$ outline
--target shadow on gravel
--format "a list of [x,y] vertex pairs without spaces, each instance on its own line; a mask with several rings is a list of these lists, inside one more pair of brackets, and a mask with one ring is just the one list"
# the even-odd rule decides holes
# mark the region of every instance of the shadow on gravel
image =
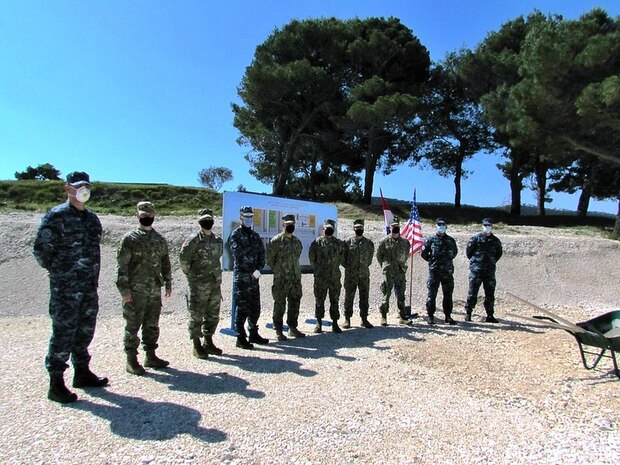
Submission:
[[[261,353],[253,350],[251,351],[244,351],[243,354],[225,354],[221,356],[210,356],[208,360],[223,365],[233,366],[243,370],[258,373],[269,373],[273,374],[290,373],[296,374],[303,377],[311,377],[317,375],[316,371],[303,368],[299,362],[283,359],[262,358],[258,356],[251,355],[256,352]],[[270,347],[275,347],[275,344]]]
[[[241,378],[225,373],[212,373],[208,375],[171,368],[149,373],[147,376],[158,382],[169,385],[169,389],[173,391],[181,391],[190,393],[207,394],[212,394],[235,393],[248,398],[261,398],[265,397],[265,392],[249,389],[248,390],[249,382]],[[215,360],[215,357],[210,357],[209,360]]]
[[197,410],[184,406],[168,402],[153,402],[141,398],[122,395],[103,389],[89,389],[88,394],[112,405],[105,404],[83,399],[76,403],[67,405],[72,408],[88,412],[110,422],[110,429],[113,434],[125,438],[152,441],[168,440],[182,434],[188,434],[197,439],[211,443],[221,442],[227,440],[227,434],[217,429],[199,427],[202,416]]

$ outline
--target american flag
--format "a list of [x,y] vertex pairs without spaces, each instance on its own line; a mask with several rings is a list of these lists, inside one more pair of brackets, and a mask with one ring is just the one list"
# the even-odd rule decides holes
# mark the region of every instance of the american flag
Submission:
[[384,219],[385,225],[386,235],[390,235],[391,225],[392,221],[394,218],[393,214],[388,205],[386,200],[384,198],[382,192],[380,188],[380,192],[382,208],[384,215]]
[[401,236],[407,239],[410,243],[409,257],[410,256],[421,250],[424,242],[420,217],[416,203],[416,193],[414,188],[414,193],[412,206],[410,216],[406,224],[401,232]]

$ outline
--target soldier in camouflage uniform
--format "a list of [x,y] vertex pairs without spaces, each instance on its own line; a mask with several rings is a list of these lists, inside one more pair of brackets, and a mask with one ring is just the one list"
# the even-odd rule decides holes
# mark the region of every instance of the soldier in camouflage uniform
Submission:
[[[253,343],[262,344],[268,344],[268,339],[261,337],[258,332],[258,320],[261,314],[259,279],[261,275],[260,271],[265,265],[265,250],[263,242],[259,234],[253,230],[254,214],[252,207],[246,206],[240,209],[240,226],[233,231],[228,239],[227,244],[231,252],[234,263],[233,289],[236,308],[235,321],[236,331],[238,335],[236,345],[241,348],[252,349]],[[249,331],[249,341],[246,337],[245,324],[247,320]]]
[[140,343],[138,332],[142,327],[142,344],[146,354],[145,367],[164,368],[168,366],[169,362],[158,357],[155,353],[159,336],[159,320],[162,306],[161,289],[165,285],[165,296],[170,297],[172,290],[172,275],[167,240],[152,227],[155,215],[154,206],[149,202],[138,202],[137,207],[137,217],[140,224],[138,228],[124,236],[117,252],[117,275],[116,284],[122,296],[123,314],[126,323],[124,335],[124,346],[127,357],[126,371],[141,376],[146,372],[137,359],[137,350]]
[[494,296],[496,284],[495,272],[496,268],[496,263],[501,257],[503,252],[501,242],[492,232],[492,222],[490,218],[484,218],[482,221],[483,231],[470,238],[466,247],[466,257],[470,260],[469,289],[465,308],[466,314],[465,321],[471,321],[472,312],[477,302],[478,291],[482,284],[485,294],[484,307],[486,311],[486,322],[497,323],[498,321],[494,316]]
[[[213,338],[219,322],[221,295],[222,272],[220,260],[223,252],[223,240],[213,232],[214,218],[211,209],[204,209],[199,212],[198,222],[201,228],[199,232],[186,240],[181,247],[180,256],[180,268],[186,276],[188,281],[187,305],[190,317],[188,325],[189,335],[193,345],[193,355],[200,359],[207,359],[209,354],[222,355],[222,350],[213,344]],[[200,340],[204,335],[204,346]]]
[[295,215],[287,215],[282,218],[283,222],[283,231],[272,238],[267,247],[266,254],[266,261],[273,271],[274,275],[272,289],[272,295],[274,300],[273,315],[273,323],[279,342],[288,339],[283,333],[283,319],[286,309],[286,304],[288,300],[287,324],[289,328],[289,335],[298,338],[306,336],[298,330],[298,322],[300,303],[302,295],[300,258],[303,246],[300,240],[293,234],[295,229]]
[[48,398],[56,402],[67,403],[77,401],[77,395],[69,391],[64,382],[64,372],[68,366],[67,362],[71,356],[74,369],[73,387],[104,387],[108,382],[108,378],[100,378],[90,371],[88,346],[93,339],[98,311],[98,295],[97,291],[100,267],[100,244],[102,233],[101,223],[95,214],[84,206],[90,195],[90,182],[88,174],[83,172],[72,172],[67,177],[66,190],[68,201],[51,209],[43,216],[35,239],[33,252],[39,264],[49,272],[50,288],[49,312],[52,322],[52,330],[45,365],[50,377]]
[[454,280],[453,275],[454,269],[453,260],[458,252],[456,241],[450,236],[446,234],[447,225],[443,218],[437,218],[436,223],[437,234],[426,239],[420,256],[429,263],[429,274],[427,282],[428,294],[426,304],[429,324],[434,324],[434,316],[436,309],[436,298],[440,284],[441,284],[443,296],[442,306],[445,318],[445,322],[452,325],[456,324],[451,315],[453,307],[453,302],[452,295],[454,287]]
[[368,321],[370,278],[369,266],[371,265],[374,254],[374,243],[369,239],[364,236],[364,219],[355,219],[353,227],[355,236],[344,242],[344,257],[345,277],[344,281],[345,295],[344,305],[345,311],[345,321],[343,325],[344,328],[349,328],[351,318],[353,314],[353,304],[356,291],[359,289],[359,307],[362,326],[366,328],[373,328],[373,325]]
[[380,307],[381,315],[381,326],[387,326],[387,315],[389,308],[389,302],[392,289],[396,292],[397,304],[399,311],[399,323],[405,325],[410,325],[413,323],[405,316],[405,296],[407,261],[410,245],[408,240],[400,236],[400,223],[398,218],[395,216],[391,224],[391,234],[385,238],[381,240],[378,246],[376,255],[383,272],[383,281],[380,287],[383,295],[383,301]]
[[340,266],[344,264],[344,245],[342,241],[334,237],[335,227],[335,221],[331,219],[326,219],[323,226],[323,234],[312,242],[309,249],[309,259],[314,271],[315,318],[317,322],[313,332],[322,334],[322,322],[325,312],[325,298],[329,295],[330,306],[329,311],[332,322],[332,332],[341,333],[342,331],[338,325],[338,320],[340,316],[338,306],[341,289],[341,277]]

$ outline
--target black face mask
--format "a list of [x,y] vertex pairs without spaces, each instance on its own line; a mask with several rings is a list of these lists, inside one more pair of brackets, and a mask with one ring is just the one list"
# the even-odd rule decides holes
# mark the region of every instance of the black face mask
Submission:
[[400,227],[392,227],[391,230],[392,234],[400,234]]
[[355,232],[356,236],[361,236],[359,237],[363,236],[364,232],[364,230],[362,229],[356,229]]
[[333,236],[334,232],[334,229],[330,228],[326,228],[325,231],[325,236],[329,237]]
[[295,230],[295,226],[294,224],[290,224],[285,226],[285,231],[290,234],[292,234]]
[[149,227],[153,224],[154,220],[154,217],[141,217],[140,216],[139,221],[142,226]]
[[213,226],[214,225],[214,221],[212,220],[201,220],[203,221],[199,221],[199,224],[202,228],[206,230],[210,230]]

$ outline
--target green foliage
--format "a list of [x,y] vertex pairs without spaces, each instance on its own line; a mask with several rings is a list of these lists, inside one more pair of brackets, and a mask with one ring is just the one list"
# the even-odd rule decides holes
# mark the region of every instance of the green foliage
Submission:
[[223,185],[233,179],[233,175],[232,170],[226,167],[208,167],[210,168],[205,168],[200,171],[198,180],[202,185],[215,191],[219,191]]
[[[217,214],[221,214],[222,199],[221,195],[211,190],[202,188],[172,186],[168,185],[134,184],[123,184],[95,182],[92,186],[92,194],[87,206],[97,212],[124,215],[134,215],[136,211],[136,205],[139,201],[148,200],[154,203],[158,214],[171,215],[194,215],[199,209],[210,208]],[[59,181],[0,181],[0,208],[12,210],[44,211],[67,200],[64,189],[64,183]]]
[[28,166],[26,170],[22,172],[16,172],[14,177],[18,180],[60,180],[60,171],[56,169],[53,165],[47,163],[45,164],[41,164],[35,168]]

